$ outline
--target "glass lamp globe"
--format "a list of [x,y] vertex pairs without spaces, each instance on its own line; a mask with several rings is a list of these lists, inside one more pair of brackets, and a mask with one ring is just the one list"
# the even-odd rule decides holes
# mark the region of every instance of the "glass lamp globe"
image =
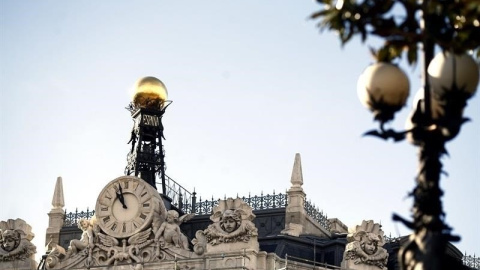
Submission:
[[456,86],[458,89],[462,89],[467,96],[470,97],[476,92],[479,79],[479,66],[471,56],[467,54],[458,55],[448,52],[440,52],[433,58],[428,67],[429,80],[434,92],[440,96],[442,96],[447,92],[453,90],[452,86]]
[[409,94],[409,81],[407,75],[399,68],[392,64],[380,62],[367,67],[360,76],[357,85],[357,93],[361,103],[375,113],[375,119],[383,121],[387,121],[393,119],[393,114],[404,106]]
[[156,78],[151,76],[149,77],[145,77],[138,80],[135,85],[135,91],[133,97],[133,102],[136,106],[144,108],[159,108],[163,107],[164,102],[167,100],[168,94],[167,90],[163,82]]

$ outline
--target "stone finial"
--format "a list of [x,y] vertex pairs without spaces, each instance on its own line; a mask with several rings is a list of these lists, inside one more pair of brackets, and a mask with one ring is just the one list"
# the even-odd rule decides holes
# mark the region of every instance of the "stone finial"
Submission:
[[303,184],[303,178],[301,162],[301,158],[299,153],[296,153],[295,158],[294,164],[292,172],[291,179],[292,187],[301,187]]
[[64,206],[64,196],[63,189],[62,178],[58,176],[55,188],[53,197],[52,202],[53,209],[62,209]]

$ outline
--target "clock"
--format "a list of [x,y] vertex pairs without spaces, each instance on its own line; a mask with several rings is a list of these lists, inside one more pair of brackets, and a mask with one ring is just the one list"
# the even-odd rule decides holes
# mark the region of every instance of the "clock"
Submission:
[[152,221],[164,219],[165,213],[165,208],[163,202],[157,190],[141,178],[130,176],[122,176],[113,180],[103,188],[98,197],[95,210],[98,225],[108,235],[118,238],[127,238],[145,229],[152,224]]

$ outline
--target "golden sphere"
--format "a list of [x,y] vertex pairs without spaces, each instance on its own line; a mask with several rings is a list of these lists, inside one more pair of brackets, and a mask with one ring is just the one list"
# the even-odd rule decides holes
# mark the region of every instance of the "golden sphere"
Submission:
[[167,99],[168,93],[166,88],[162,81],[154,77],[148,76],[150,77],[145,77],[138,80],[135,85],[135,90],[133,98],[133,102],[136,106],[144,108],[161,108]]

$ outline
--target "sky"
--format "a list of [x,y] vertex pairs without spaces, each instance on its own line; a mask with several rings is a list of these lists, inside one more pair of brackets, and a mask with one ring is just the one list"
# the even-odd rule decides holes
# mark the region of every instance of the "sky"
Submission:
[[[295,153],[301,153],[305,191],[308,199],[331,218],[337,218],[350,227],[370,219],[382,224],[385,234],[395,236],[407,235],[412,231],[391,219],[393,212],[410,219],[412,200],[406,195],[413,189],[417,166],[417,149],[406,141],[397,143],[361,136],[365,132],[378,127],[369,111],[359,103],[356,92],[357,79],[364,69],[374,62],[369,53],[370,39],[363,45],[357,38],[342,48],[334,32],[319,32],[315,22],[307,18],[321,7],[312,0],[177,1],[24,1],[4,0],[0,2],[0,175],[2,202],[0,220],[21,218],[33,227],[38,258],[44,251],[45,235],[56,179],[62,176],[66,211],[94,209],[98,194],[107,183],[124,173],[133,121],[125,108],[131,100],[130,91],[137,79],[152,75],[163,81],[173,102],[163,117],[167,174],[191,192],[195,189],[201,200],[285,192],[289,188]],[[442,175],[443,203],[447,223],[462,240],[455,244],[461,252],[480,254],[478,225],[480,221],[480,162],[480,101],[477,93],[463,113],[473,120],[464,125],[458,137],[447,144],[449,155],[441,159],[448,176]],[[410,78],[411,92],[408,102],[389,126],[401,131],[410,111],[413,95],[421,86],[420,67],[407,67],[404,61],[399,64]]]

